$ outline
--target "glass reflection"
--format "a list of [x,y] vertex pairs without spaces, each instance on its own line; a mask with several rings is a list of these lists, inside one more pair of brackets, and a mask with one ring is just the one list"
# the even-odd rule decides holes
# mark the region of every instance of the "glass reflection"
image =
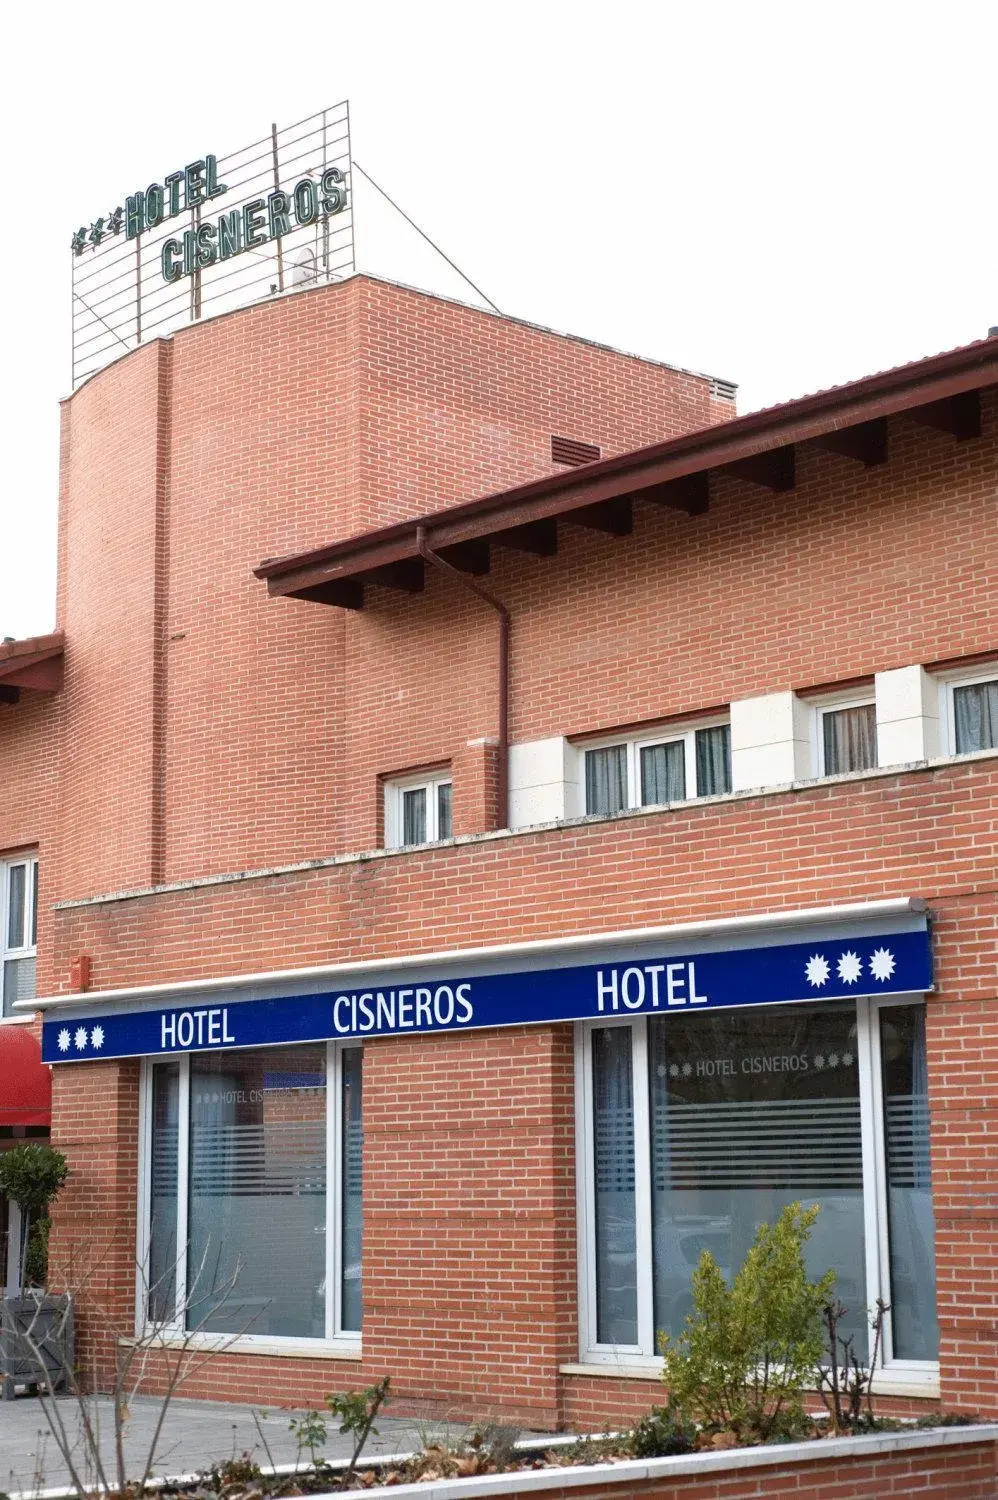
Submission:
[[703,1249],[710,1249],[729,1281],[741,1265],[760,1224],[773,1222],[789,1202],[818,1203],[821,1209],[805,1254],[809,1272],[815,1279],[831,1268],[837,1272],[837,1295],[849,1311],[841,1332],[857,1334],[857,1349],[867,1350],[862,1155],[855,1008],[809,1006],[655,1018],[649,1021],[652,1180],[654,1312],[656,1329],[678,1334],[691,1307],[691,1276]]

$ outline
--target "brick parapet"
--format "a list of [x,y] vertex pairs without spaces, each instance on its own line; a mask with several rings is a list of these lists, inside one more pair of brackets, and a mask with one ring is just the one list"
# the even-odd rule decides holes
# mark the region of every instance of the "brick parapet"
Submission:
[[[94,954],[94,989],[205,977],[205,953],[218,974],[264,971],[563,935],[909,895],[928,899],[943,923],[953,902],[968,902],[979,921],[989,923],[993,866],[989,845],[973,835],[994,818],[998,799],[998,760],[983,759],[767,794],[693,802],[616,819],[595,819],[499,837],[289,869],[258,879],[232,879],[59,908],[56,939],[59,961],[80,945]],[[968,949],[941,944],[941,975],[973,949],[973,938]],[[968,970],[988,992],[987,929],[981,935],[981,962]]]

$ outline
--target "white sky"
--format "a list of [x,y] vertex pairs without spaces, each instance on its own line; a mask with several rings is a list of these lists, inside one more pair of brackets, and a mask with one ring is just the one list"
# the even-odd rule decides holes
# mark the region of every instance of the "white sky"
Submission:
[[[69,391],[70,234],[133,189],[210,150],[221,155],[326,105],[350,98],[355,156],[507,313],[738,381],[742,412],[981,337],[998,319],[998,8],[993,3],[825,0],[694,4],[570,0],[381,0],[365,5],[227,3],[181,7],[58,0],[8,8],[3,27],[4,79],[0,101],[0,636],[37,634],[53,627],[58,400]],[[443,292],[472,297],[359,182],[354,196],[360,267]]]

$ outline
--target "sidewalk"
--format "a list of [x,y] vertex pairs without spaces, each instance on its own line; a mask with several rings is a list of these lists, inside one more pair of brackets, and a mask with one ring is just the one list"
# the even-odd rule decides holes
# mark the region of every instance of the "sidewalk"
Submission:
[[[249,1450],[255,1461],[265,1467],[270,1461],[249,1406],[177,1399],[172,1402],[158,1444],[154,1475],[189,1473]],[[10,1402],[0,1402],[0,1489],[12,1496],[68,1486],[69,1474],[51,1436],[39,1399],[25,1396]],[[438,1421],[382,1416],[376,1422],[380,1435],[369,1438],[364,1454],[408,1452],[440,1437],[458,1438],[468,1427]],[[289,1429],[289,1420],[302,1413],[278,1408],[254,1408],[274,1464],[293,1463],[298,1456],[297,1443]],[[132,1463],[129,1478],[148,1450],[161,1404],[153,1398],[138,1398],[133,1405],[126,1438],[126,1452]],[[352,1438],[339,1435],[338,1423],[330,1417],[324,1455],[330,1459],[350,1457]],[[97,1401],[102,1443],[108,1464],[114,1447],[110,1402]],[[66,1397],[58,1402],[68,1427],[78,1433],[77,1404]]]

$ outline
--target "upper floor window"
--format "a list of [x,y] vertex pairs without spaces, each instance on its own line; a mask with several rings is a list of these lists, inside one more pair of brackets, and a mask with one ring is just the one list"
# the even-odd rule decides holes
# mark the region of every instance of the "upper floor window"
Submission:
[[385,783],[385,847],[396,848],[439,841],[452,838],[452,782],[449,772],[437,775],[410,778]]
[[35,982],[37,920],[38,860],[33,854],[0,860],[0,989],[0,1014],[8,1016],[14,1013],[12,1008],[15,1001],[34,998],[36,991]]
[[655,737],[625,740],[585,749],[586,813],[610,816],[629,808],[685,800],[691,797],[723,794],[731,791],[731,762],[730,725],[723,723],[682,731],[663,731]]
[[951,699],[952,749],[957,754],[998,748],[998,677],[970,682],[951,684]]
[[859,702],[841,703],[825,708],[817,707],[817,728],[818,774],[827,776],[867,770],[876,767],[878,762],[876,719],[876,709],[873,700]]

